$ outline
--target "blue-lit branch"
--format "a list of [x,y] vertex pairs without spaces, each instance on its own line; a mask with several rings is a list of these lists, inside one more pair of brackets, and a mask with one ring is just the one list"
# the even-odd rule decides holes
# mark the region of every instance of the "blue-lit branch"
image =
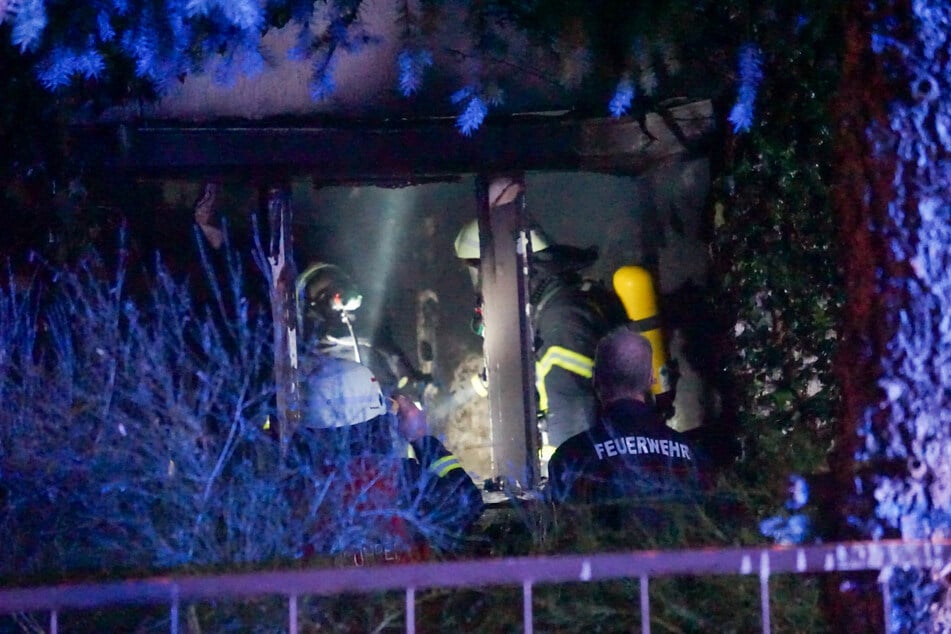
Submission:
[[462,106],[458,116],[456,126],[464,136],[469,136],[481,126],[489,109],[477,88],[472,85],[467,85],[454,93],[451,98],[452,103]]
[[635,95],[635,90],[633,82],[629,76],[624,76],[619,80],[614,93],[608,105],[609,111],[613,117],[618,118],[627,113],[631,106]]
[[[171,79],[203,67],[207,62],[216,60],[221,67],[214,73],[219,80],[230,82],[240,75],[253,75],[264,66],[257,49],[264,25],[264,6],[257,0],[169,0],[162,5],[144,0],[114,0],[79,9],[66,3],[53,4],[42,0],[20,0],[9,5],[6,19],[12,22],[11,41],[23,51],[38,55],[37,74],[42,83],[51,89],[67,86],[76,78],[90,79],[103,77],[108,69],[108,57],[118,52],[132,61],[137,75],[153,82],[160,90]],[[71,28],[52,31],[48,26],[54,22],[68,22]]]
[[728,117],[729,122],[732,123],[734,133],[749,131],[754,119],[754,106],[760,83],[763,77],[762,70],[762,52],[754,44],[747,44],[740,48],[738,63],[738,90],[737,99]]
[[424,71],[433,64],[431,53],[426,49],[414,50],[405,49],[397,56],[397,62],[400,90],[403,95],[408,97],[418,92],[422,86]]
[[[330,0],[324,3],[291,0],[104,0],[79,8],[45,0],[18,0],[7,3],[0,21],[11,22],[11,41],[23,52],[35,55],[36,73],[42,84],[50,90],[63,89],[78,81],[105,80],[122,59],[130,62],[136,76],[154,86],[160,95],[175,79],[197,72],[207,73],[224,86],[232,84],[241,77],[254,76],[266,66],[259,47],[262,34],[271,26],[283,26],[284,21],[270,16],[280,14],[299,27],[298,41],[289,53],[289,58],[309,64],[311,70],[310,95],[316,102],[329,98],[337,88],[335,73],[340,52],[355,53],[382,40],[368,29],[360,17],[363,0]],[[403,26],[402,45],[395,61],[400,94],[409,97],[420,91],[427,69],[433,65],[433,54],[425,42],[419,17],[406,2],[399,18]],[[481,126],[490,108],[502,102],[502,89],[481,85],[481,79],[478,85],[465,86],[449,98],[458,108],[457,128],[468,136]]]
[[[137,77],[155,86],[160,95],[176,79],[194,72],[205,72],[227,86],[241,77],[256,75],[266,66],[259,48],[262,34],[271,26],[283,26],[288,18],[301,29],[299,40],[290,57],[308,62],[311,68],[310,93],[315,101],[325,100],[335,92],[335,57],[342,52],[353,53],[381,41],[360,19],[363,0],[331,0],[319,3],[293,0],[102,0],[79,7],[71,3],[42,0],[10,0],[2,19],[12,23],[11,40],[23,53],[35,54],[39,80],[50,90],[62,89],[77,81],[103,79],[121,65],[120,60],[130,61]],[[397,19],[403,28],[395,63],[400,94],[409,97],[420,91],[426,70],[433,65],[433,52],[424,40],[421,20],[405,1]],[[466,96],[452,95],[449,100],[457,107],[457,127],[463,135],[472,135],[483,123],[491,107],[501,103],[502,89],[489,86],[491,78],[478,71],[468,81],[478,85],[463,86]],[[759,50],[748,44],[740,53],[738,101],[729,119],[737,130],[747,129],[752,121],[753,105],[761,75]],[[611,115],[619,118],[630,111],[635,95],[635,82],[648,97],[658,83],[645,48],[639,55],[640,76],[626,74],[620,78],[607,106]],[[492,47],[503,41],[497,17],[490,10],[479,19],[475,36],[479,56],[492,54]]]

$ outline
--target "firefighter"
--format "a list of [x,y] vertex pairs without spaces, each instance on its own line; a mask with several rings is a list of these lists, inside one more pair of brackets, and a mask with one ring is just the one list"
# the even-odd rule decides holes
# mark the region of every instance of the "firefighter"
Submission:
[[598,420],[586,430],[572,437],[559,446],[549,463],[549,493],[555,502],[597,503],[628,498],[663,502],[693,500],[702,486],[700,458],[688,438],[667,425],[649,397],[653,380],[652,347],[649,340],[629,326],[621,326],[605,336],[597,346],[592,382],[601,407]]
[[[597,249],[553,244],[539,227],[533,227],[530,232],[532,252],[529,286],[536,366],[536,385],[543,445],[541,459],[543,468],[555,447],[595,421],[596,403],[590,380],[595,347],[599,339],[613,327],[628,321],[623,306],[615,293],[598,281],[587,279],[580,273],[595,262],[598,256]],[[476,318],[474,325],[477,332],[482,328],[479,278],[480,241],[477,221],[471,221],[460,230],[455,241],[455,252],[469,267],[477,292]],[[509,187],[490,185],[490,205],[510,204],[522,184],[502,179]]]
[[[407,561],[425,558],[432,549],[448,552],[461,550],[472,542],[472,529],[484,509],[481,494],[458,460],[428,430],[424,413],[407,397],[385,398],[371,370],[353,361],[323,356],[310,357],[301,379],[302,417],[297,447],[308,454],[316,472],[314,495],[328,512],[319,512],[320,521],[312,528],[304,553],[342,557],[347,564],[363,565],[370,562]],[[406,458],[405,443],[409,443],[416,458]]]
[[387,338],[373,340],[354,334],[355,314],[362,304],[363,296],[348,274],[335,264],[314,261],[299,275],[296,282],[298,313],[298,332],[302,333],[304,354],[319,354],[354,360],[367,366],[379,380],[384,395],[391,396],[398,391],[420,401],[425,387],[432,379],[418,370],[398,346]]

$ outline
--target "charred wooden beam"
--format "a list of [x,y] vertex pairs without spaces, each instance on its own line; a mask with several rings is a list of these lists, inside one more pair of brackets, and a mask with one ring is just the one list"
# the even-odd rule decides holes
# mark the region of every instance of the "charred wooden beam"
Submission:
[[[530,249],[526,243],[529,227],[524,204],[524,187],[521,175],[483,179],[479,193],[480,275],[486,328],[483,345],[487,375],[493,470],[494,474],[510,492],[531,489],[539,482],[539,442],[536,413],[534,339],[529,314],[529,267]],[[501,202],[493,198],[493,182],[499,183],[499,189],[510,186],[518,192],[513,200]]]
[[300,420],[298,377],[296,298],[294,291],[296,272],[293,259],[292,216],[289,187],[283,186],[273,186],[267,191],[270,238],[267,258],[270,266],[270,289],[274,337],[274,373],[277,407],[277,428],[282,454],[286,453],[288,443]]
[[311,175],[317,182],[384,182],[392,184],[413,184],[417,181],[461,174],[531,170],[582,170],[634,175],[661,165],[705,154],[713,129],[713,113],[709,100],[673,106],[638,121],[627,119],[576,119],[567,114],[549,115],[520,115],[489,121],[469,138],[459,133],[452,118],[391,122],[286,123],[250,122],[195,125],[171,124],[128,124],[73,128],[73,144],[90,169],[118,170],[156,177],[257,178],[263,180]]

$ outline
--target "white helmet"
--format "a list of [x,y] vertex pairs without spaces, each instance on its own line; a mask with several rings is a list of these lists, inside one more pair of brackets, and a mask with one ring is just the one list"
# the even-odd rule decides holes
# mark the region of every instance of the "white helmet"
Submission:
[[386,402],[382,394],[378,380],[367,367],[354,361],[322,356],[314,369],[305,376],[301,384],[303,413],[301,425],[308,428],[331,428],[357,425],[371,420],[387,412]]
[[[455,251],[458,258],[466,260],[477,260],[481,258],[478,220],[472,220],[462,227],[455,240]],[[538,252],[548,248],[552,243],[540,228],[533,226],[530,230],[530,236],[532,248],[532,252]]]

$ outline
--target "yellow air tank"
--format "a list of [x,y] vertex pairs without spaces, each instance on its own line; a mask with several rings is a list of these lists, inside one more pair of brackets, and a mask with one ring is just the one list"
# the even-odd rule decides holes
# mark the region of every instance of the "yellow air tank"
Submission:
[[672,397],[671,391],[673,387],[666,348],[663,337],[657,301],[650,273],[642,267],[630,265],[618,268],[613,277],[613,286],[623,305],[629,318],[636,323],[638,331],[650,341],[652,348],[652,362],[654,373],[652,389],[655,399],[661,395]]

